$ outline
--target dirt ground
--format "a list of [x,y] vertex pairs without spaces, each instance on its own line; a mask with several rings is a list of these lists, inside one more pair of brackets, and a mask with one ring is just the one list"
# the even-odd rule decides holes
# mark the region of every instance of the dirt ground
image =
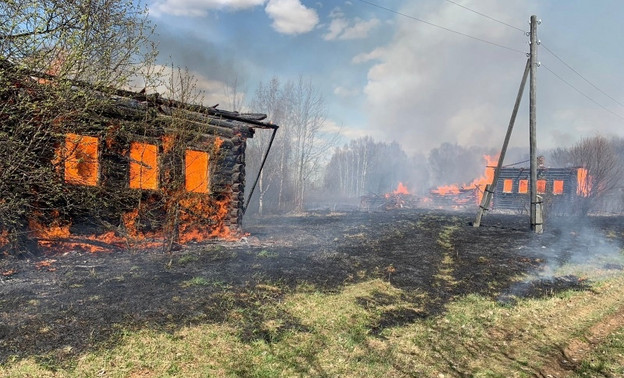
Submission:
[[[172,331],[189,324],[221,322],[233,308],[244,307],[249,318],[240,336],[247,341],[263,337],[254,326],[254,322],[262,322],[259,304],[274,300],[296,288],[305,286],[324,291],[339,291],[344,285],[374,278],[383,278],[409,293],[412,288],[428,294],[424,312],[388,313],[372,332],[443,312],[447,303],[458,296],[473,293],[512,303],[518,297],[542,297],[568,289],[588,290],[590,285],[584,278],[571,275],[555,277],[551,273],[563,263],[571,261],[595,261],[597,269],[624,270],[621,265],[604,263],[594,257],[624,248],[624,217],[591,217],[585,220],[570,218],[549,220],[542,236],[529,232],[527,215],[488,214],[478,230],[470,225],[475,214],[424,210],[394,210],[376,212],[320,213],[246,220],[245,229],[251,235],[238,242],[218,242],[190,245],[169,254],[151,250],[122,250],[93,254],[76,250],[53,256],[0,257],[0,364],[12,356],[21,357],[54,354],[61,357],[115,344],[122,329],[154,328]],[[529,274],[533,276],[530,280],[518,279]]]

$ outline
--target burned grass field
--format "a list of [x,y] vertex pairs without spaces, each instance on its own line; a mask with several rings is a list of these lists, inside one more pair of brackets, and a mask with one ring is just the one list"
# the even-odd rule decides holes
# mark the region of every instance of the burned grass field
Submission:
[[594,346],[571,362],[565,357],[572,342],[602,324],[610,329],[599,341],[616,334],[613,346],[622,344],[623,321],[609,319],[623,314],[624,218],[602,217],[550,219],[543,236],[530,233],[526,216],[489,214],[477,230],[471,224],[474,214],[423,210],[397,210],[275,217],[247,220],[246,230],[251,234],[239,242],[196,244],[171,253],[141,250],[114,250],[108,253],[90,254],[75,250],[56,255],[0,258],[0,362],[8,375],[32,374],[85,375],[232,375],[255,376],[292,375],[432,375],[501,374],[506,375],[565,374],[576,372],[618,374],[617,362],[623,362],[621,354],[597,367],[588,362]]

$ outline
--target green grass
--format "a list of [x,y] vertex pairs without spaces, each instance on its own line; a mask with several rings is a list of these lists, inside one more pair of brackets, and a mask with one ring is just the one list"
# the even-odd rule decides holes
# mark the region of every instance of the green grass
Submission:
[[579,376],[604,376],[611,377],[624,376],[624,328],[621,328],[610,335],[604,342],[582,361],[579,371],[577,372]]
[[[426,295],[422,292],[401,290],[382,278],[345,286],[338,292],[326,293],[305,282],[295,289],[284,290],[275,284],[260,283],[249,292],[253,306],[232,305],[223,323],[186,326],[171,333],[147,328],[138,330],[119,329],[118,343],[110,347],[92,350],[77,356],[65,353],[61,348],[50,355],[11,360],[0,368],[0,376],[17,377],[71,377],[182,376],[186,377],[231,376],[269,377],[284,376],[354,376],[379,377],[396,376],[451,377],[464,375],[482,377],[533,376],[573,338],[583,337],[594,324],[624,307],[624,276],[612,276],[594,285],[593,291],[567,292],[545,299],[521,299],[513,307],[476,295],[469,295],[449,303],[442,315],[424,316]],[[621,329],[595,348],[576,373],[621,375],[624,350],[624,331]],[[200,276],[185,282],[189,286],[203,286],[216,284]]]

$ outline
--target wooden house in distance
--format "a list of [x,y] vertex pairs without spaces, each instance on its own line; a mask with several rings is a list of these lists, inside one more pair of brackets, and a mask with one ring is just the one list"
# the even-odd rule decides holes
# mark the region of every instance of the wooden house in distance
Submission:
[[[245,206],[245,158],[246,142],[259,129],[277,130],[278,126],[265,122],[264,114],[245,114],[169,100],[158,95],[111,89],[93,88],[83,83],[73,83],[77,91],[88,91],[90,98],[100,98],[96,105],[74,116],[70,112],[42,126],[52,141],[46,144],[46,149],[37,152],[36,167],[50,167],[49,183],[25,190],[30,210],[22,225],[12,225],[11,231],[35,240],[42,246],[52,246],[59,241],[86,239],[121,245],[128,240],[173,240],[176,244],[218,238],[232,238],[240,234]],[[36,104],[40,86],[53,85],[54,78],[32,73],[9,76],[9,87],[2,100],[4,106],[12,106],[12,96],[31,96]],[[0,247],[7,244],[8,227],[0,222]],[[9,133],[20,124],[4,122],[0,126]]]
[[[538,171],[537,190],[549,212],[553,214],[570,214],[577,210],[578,198],[587,195],[587,171],[582,168],[552,168],[540,167]],[[495,188],[493,198],[493,210],[508,210],[528,212],[530,208],[529,180],[530,176],[530,168],[520,167],[502,167]]]

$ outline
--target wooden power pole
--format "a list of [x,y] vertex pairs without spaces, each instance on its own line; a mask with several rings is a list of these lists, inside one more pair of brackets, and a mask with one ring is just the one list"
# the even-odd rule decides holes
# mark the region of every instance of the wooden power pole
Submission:
[[505,157],[508,146],[515,122],[519,107],[523,94],[530,68],[530,59],[528,59],[525,68],[512,113],[502,147],[495,170],[491,185],[487,183],[475,221],[473,224],[474,227],[480,227],[481,220],[484,214],[489,208],[490,203],[497,184],[500,173]]
[[534,14],[530,20],[530,52],[516,99],[507,131],[499,157],[492,182],[486,186],[473,227],[479,227],[484,214],[489,208],[490,203],[497,184],[509,141],[513,128],[527,78],[530,73],[530,104],[529,108],[530,162],[530,221],[531,229],[537,233],[542,233],[543,229],[542,203],[537,191],[537,159],[536,155],[537,151],[536,134],[536,70],[538,65],[537,56],[537,26],[540,22]]
[[538,44],[537,33],[537,26],[539,22],[536,16],[532,15],[530,19],[530,81],[529,126],[530,152],[530,222],[531,230],[537,233],[542,233],[543,230],[542,209],[541,197],[537,194],[537,171],[538,167],[537,160],[536,112],[536,76],[538,63],[537,58],[537,48]]

